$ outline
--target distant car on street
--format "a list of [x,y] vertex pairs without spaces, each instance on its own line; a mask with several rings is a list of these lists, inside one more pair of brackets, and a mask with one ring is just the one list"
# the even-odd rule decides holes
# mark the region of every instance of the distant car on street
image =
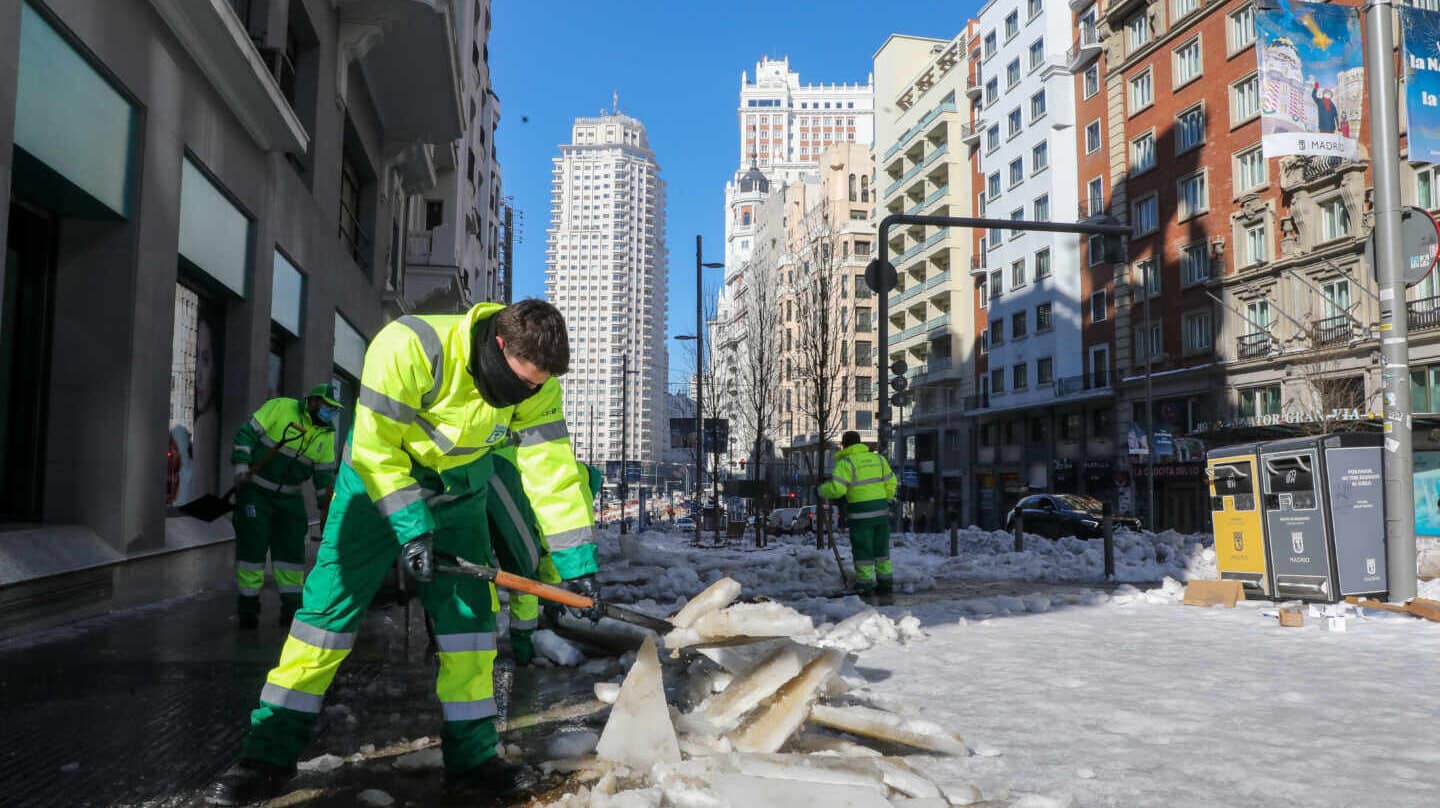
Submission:
[[[1103,537],[1101,523],[1103,507],[1099,501],[1089,497],[1072,494],[1040,494],[1022,498],[1006,516],[1005,530],[1013,530],[1017,516],[1023,514],[1025,532],[1051,538],[1067,536],[1089,539]],[[1141,530],[1140,520],[1131,516],[1112,516],[1113,524],[1118,529]]]
[[696,527],[696,523],[693,518],[686,516],[681,516],[675,522],[675,529],[682,531],[694,531]]
[[771,511],[767,520],[767,529],[774,533],[793,533],[796,529],[796,519],[802,508],[778,508]]
[[[816,506],[809,505],[801,508],[795,518],[792,532],[799,533],[813,533],[816,529]],[[838,507],[831,505],[831,524],[838,529],[840,520]]]

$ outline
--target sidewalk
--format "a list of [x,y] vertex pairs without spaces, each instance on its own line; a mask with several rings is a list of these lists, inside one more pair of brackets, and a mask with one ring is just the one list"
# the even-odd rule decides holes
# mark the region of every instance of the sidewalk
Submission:
[[[127,612],[0,643],[0,802],[15,808],[32,806],[193,805],[200,790],[234,759],[267,670],[275,663],[286,632],[274,622],[278,607],[269,591],[258,632],[237,632],[231,593],[212,593]],[[418,602],[412,605],[411,632],[404,632],[404,608],[393,605],[371,609],[354,650],[333,685],[306,760],[327,753],[348,757],[369,743],[378,747],[438,734],[441,720],[433,691],[435,668],[426,653],[427,642]],[[526,668],[517,678],[511,661],[503,655],[497,667],[497,694],[502,718],[533,728],[505,734],[505,741],[530,746],[532,737],[555,729],[549,721],[516,721],[514,714],[553,718],[566,703],[585,705],[592,679],[572,671]],[[302,778],[296,786],[318,786],[305,805],[353,805],[360,788],[382,788],[403,801],[439,803],[440,770],[427,770],[419,777],[397,775],[389,759]]]

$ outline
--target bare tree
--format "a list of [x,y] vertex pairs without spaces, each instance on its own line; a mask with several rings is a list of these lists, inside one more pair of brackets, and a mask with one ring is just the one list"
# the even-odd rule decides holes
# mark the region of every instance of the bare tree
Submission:
[[[797,362],[795,377],[797,397],[796,407],[814,431],[814,444],[805,455],[811,487],[817,486],[824,471],[826,452],[839,428],[840,390],[845,378],[845,368],[840,359],[839,346],[845,338],[846,328],[841,316],[841,285],[846,279],[840,271],[839,235],[831,220],[829,200],[824,198],[810,210],[799,225],[797,251],[801,269],[791,290],[797,306],[798,336],[795,347]],[[817,507],[816,548],[824,547],[829,508]]]
[[[744,298],[741,302],[744,340],[740,373],[740,416],[753,447],[750,471],[753,479],[760,479],[762,461],[778,415],[780,371],[780,355],[777,340],[780,324],[780,280],[778,268],[779,251],[774,249],[759,250],[745,271]],[[764,546],[765,512],[763,501],[756,506],[756,546]]]
[[1380,410],[1380,389],[1367,392],[1363,366],[1352,366],[1347,369],[1342,362],[1347,352],[1341,349],[1324,352],[1317,352],[1290,367],[1289,374],[1301,383],[1292,386],[1290,395],[1282,408],[1281,418],[1305,435],[1320,435],[1363,428],[1368,421],[1367,414]]

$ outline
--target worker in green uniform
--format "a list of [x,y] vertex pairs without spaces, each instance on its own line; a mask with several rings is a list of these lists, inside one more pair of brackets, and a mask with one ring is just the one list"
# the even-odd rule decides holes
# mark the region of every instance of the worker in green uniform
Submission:
[[549,302],[527,300],[513,305],[479,304],[460,316],[404,316],[378,332],[366,354],[351,437],[345,451],[316,564],[305,584],[304,600],[276,666],[268,675],[238,761],[206,791],[209,804],[234,805],[262,800],[283,791],[312,732],[327,690],[354,644],[363,613],[397,556],[434,623],[439,661],[436,689],[444,719],[441,735],[447,785],[463,796],[492,799],[525,789],[533,782],[529,772],[496,756],[494,681],[496,592],[493,586],[470,576],[435,574],[436,553],[493,565],[486,504],[496,445],[515,433],[515,466],[563,587],[593,597],[598,596],[593,523],[584,479],[578,469],[564,419],[559,376],[568,371],[569,347],[564,318]]
[[826,499],[845,499],[849,532],[857,588],[863,593],[875,592],[887,596],[893,591],[893,566],[889,556],[890,542],[889,509],[897,489],[897,481],[888,461],[862,443],[858,432],[852,430],[844,433],[831,478],[820,486],[819,494]]
[[[494,472],[491,478],[487,509],[492,542],[500,568],[517,575],[552,584],[562,582],[524,489],[519,471],[515,463],[515,446],[511,442],[493,451]],[[510,618],[508,633],[511,650],[518,665],[528,665],[534,658],[533,635],[538,626],[540,603],[536,595],[512,591],[508,594]],[[604,481],[600,471],[580,463],[578,467],[586,482],[587,507],[593,501],[593,494]]]
[[280,624],[288,625],[300,604],[305,575],[305,540],[308,530],[308,515],[302,496],[303,482],[313,479],[317,503],[322,515],[328,507],[336,473],[333,429],[341,406],[331,385],[315,385],[303,399],[278,398],[268,401],[237,431],[231,455],[236,489],[236,508],[233,518],[236,533],[235,558],[238,593],[238,621],[241,628],[252,629],[257,627],[268,552],[281,603]]

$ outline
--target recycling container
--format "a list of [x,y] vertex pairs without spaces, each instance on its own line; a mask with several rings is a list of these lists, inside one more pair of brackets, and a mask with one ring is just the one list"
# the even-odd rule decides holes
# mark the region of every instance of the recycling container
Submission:
[[1258,477],[1258,454],[1256,444],[1243,444],[1213,449],[1207,453],[1207,475],[1209,479],[1215,554],[1221,579],[1240,581],[1247,598],[1271,598],[1273,594],[1265,542],[1265,527],[1261,516]]

